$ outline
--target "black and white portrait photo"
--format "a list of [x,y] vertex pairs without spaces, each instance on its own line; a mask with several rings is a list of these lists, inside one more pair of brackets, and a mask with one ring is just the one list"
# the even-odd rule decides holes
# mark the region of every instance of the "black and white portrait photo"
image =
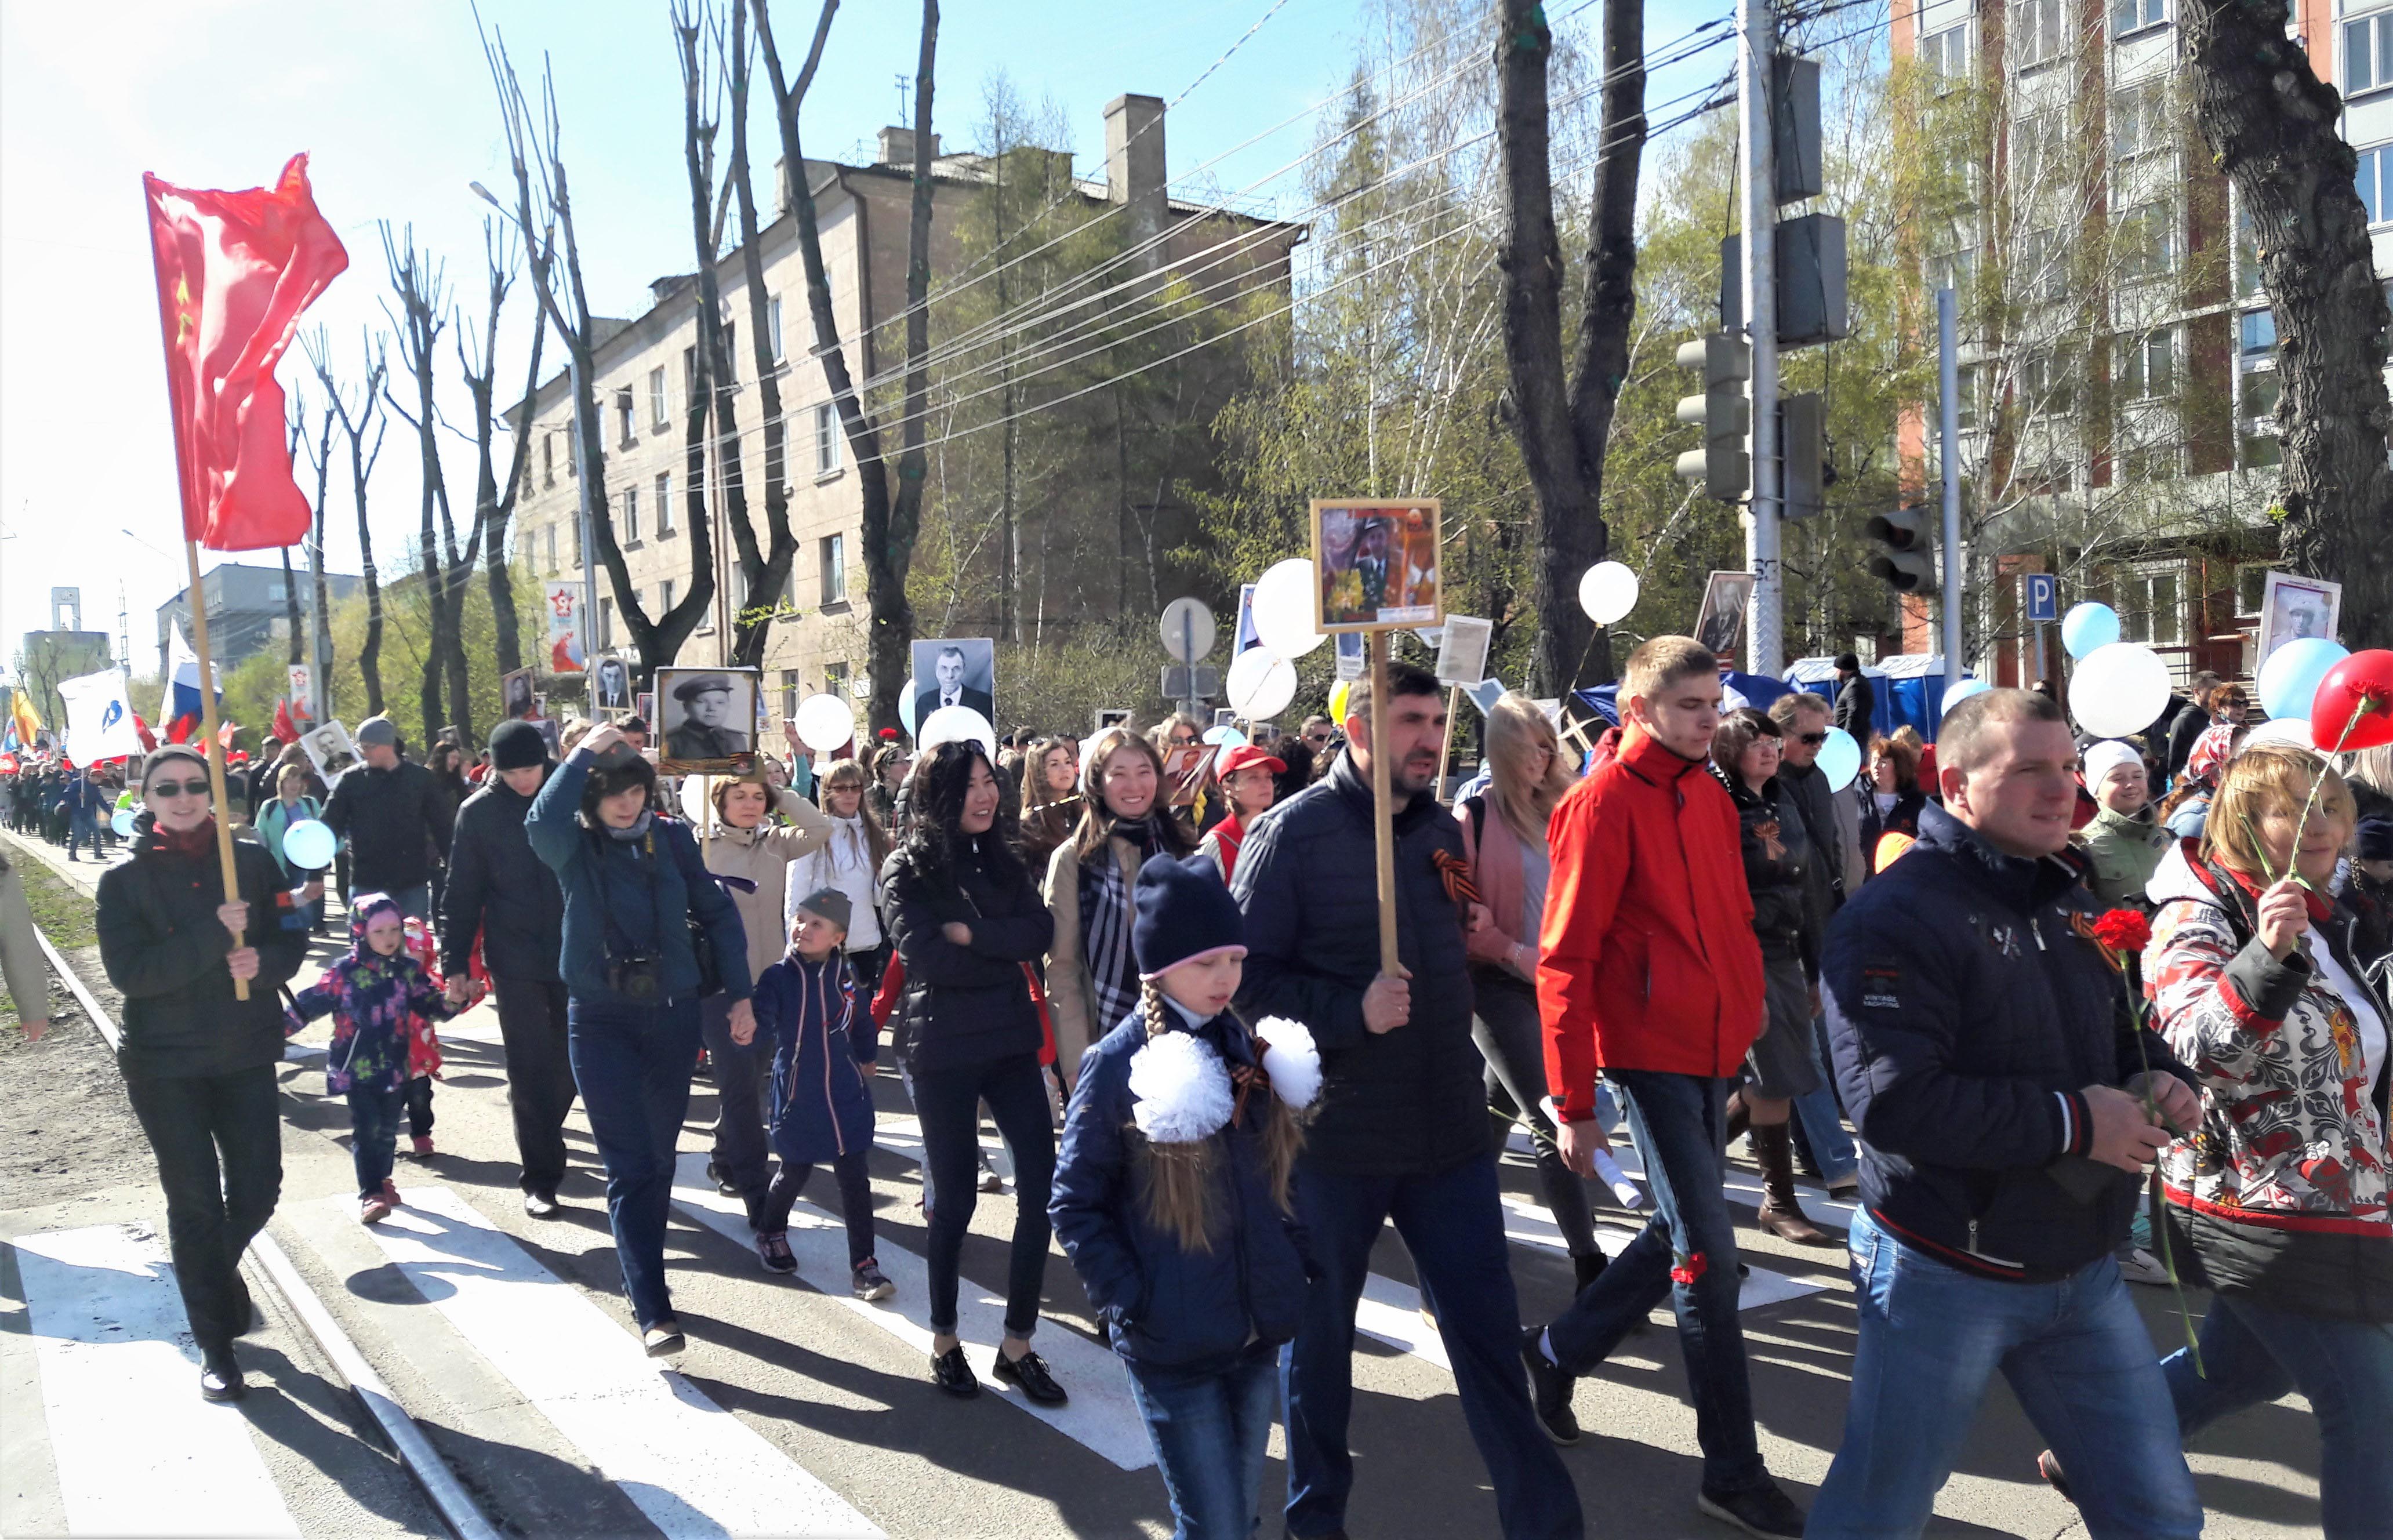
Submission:
[[994,644],[989,638],[915,640],[911,652],[915,691],[913,724],[917,736],[933,712],[945,707],[961,705],[977,712],[994,725],[993,692]]
[[321,779],[329,789],[346,772],[361,763],[348,732],[341,721],[333,720],[309,731],[301,739],[302,747]]
[[628,711],[631,708],[631,679],[628,665],[621,659],[609,656],[599,659],[593,676],[596,709],[605,711]]
[[670,773],[728,773],[743,768],[752,756],[754,717],[760,672],[753,669],[718,668],[669,668],[657,670],[656,691],[662,750],[659,767]]

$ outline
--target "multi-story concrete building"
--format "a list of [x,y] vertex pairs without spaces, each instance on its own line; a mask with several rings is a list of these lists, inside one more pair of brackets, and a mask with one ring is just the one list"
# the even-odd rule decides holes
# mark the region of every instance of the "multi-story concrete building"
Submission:
[[[289,614],[285,574],[281,568],[226,562],[204,573],[200,582],[205,597],[211,655],[220,668],[229,671],[249,658],[289,639]],[[156,614],[157,667],[163,669],[168,653],[170,627],[180,626],[187,642],[192,634],[189,588],[158,607]],[[360,576],[327,573],[326,580],[331,603],[337,606],[363,590]],[[304,626],[309,623],[313,602],[310,576],[300,570],[290,581],[297,588]]]
[[[765,705],[780,716],[815,690],[861,694],[868,688],[860,484],[821,369],[810,357],[813,333],[804,264],[785,186],[778,218],[759,233],[770,346],[787,431],[788,512],[799,550],[765,659]],[[696,366],[697,287],[693,274],[657,280],[645,314],[599,322],[593,386],[606,435],[600,454],[609,517],[642,611],[653,619],[689,591],[687,398]],[[872,164],[806,162],[836,325],[854,377],[869,383],[901,369],[913,133],[883,128]],[[1289,293],[1289,255],[1301,229],[1168,195],[1162,102],[1126,95],[1105,108],[1106,172],[1103,181],[1066,179],[1066,198],[1121,223],[1119,245],[1153,249],[1131,271],[1151,273],[1238,241],[1241,290]],[[511,428],[534,436],[515,521],[515,554],[538,580],[580,578],[582,558],[569,385],[562,372],[507,414]],[[749,295],[741,253],[733,250],[717,266],[748,507],[762,542],[765,467]],[[994,162],[974,153],[939,153],[935,143],[931,316],[940,336],[943,294],[962,282],[960,231],[967,213],[992,187]],[[680,650],[681,664],[714,663],[729,655],[729,616],[765,602],[743,590],[719,500],[720,466],[711,457],[707,505],[715,522],[716,612]],[[611,580],[600,565],[591,626],[598,650],[631,655]],[[883,432],[892,457],[897,435]]]
[[[2063,574],[2063,605],[2095,597],[2119,609],[2127,639],[2151,644],[2177,672],[2247,673],[2263,580],[2277,550],[2267,511],[2276,493],[2276,333],[2239,201],[2195,131],[2174,0],[1918,0],[1891,13],[1892,51],[1969,90],[1984,109],[1956,217],[1922,232],[1918,254],[1929,288],[1952,283],[1966,299],[1961,408],[1965,486],[1975,528],[1968,571],[1981,600],[1968,620],[1994,679],[2026,684],[2034,674],[2015,576],[2035,570]],[[2296,0],[2289,33],[2347,100],[2343,132],[2360,150],[2360,191],[2370,214],[2380,273],[2393,264],[2393,7],[2375,0]],[[1934,453],[1922,411],[1901,425],[1902,450],[1931,479]],[[1929,650],[1924,606],[1905,600],[1905,650]]]

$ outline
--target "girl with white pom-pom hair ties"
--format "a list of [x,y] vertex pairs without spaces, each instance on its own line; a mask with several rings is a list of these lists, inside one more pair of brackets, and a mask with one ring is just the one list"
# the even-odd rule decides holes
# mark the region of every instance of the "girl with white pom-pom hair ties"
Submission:
[[1297,1332],[1310,1270],[1290,1190],[1304,1122],[1321,1090],[1320,1057],[1304,1024],[1270,1017],[1252,1031],[1231,1009],[1247,953],[1241,912],[1206,861],[1150,858],[1136,877],[1132,944],[1141,985],[1140,1003],[1084,1058],[1069,1108],[1049,1212],[1128,1375],[1166,1482],[1179,1540],[1250,1536],[1257,1525],[1263,1463],[1277,1397],[1277,1351]]

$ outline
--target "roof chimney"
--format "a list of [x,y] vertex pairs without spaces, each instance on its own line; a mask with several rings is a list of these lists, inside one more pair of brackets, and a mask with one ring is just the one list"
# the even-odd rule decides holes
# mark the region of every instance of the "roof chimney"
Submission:
[[1166,212],[1165,103],[1157,97],[1126,94],[1112,100],[1105,110],[1108,202],[1127,205],[1129,225],[1126,234],[1131,244],[1146,248],[1140,266],[1150,268],[1157,265],[1157,253],[1153,244],[1163,230]]
[[[878,147],[876,165],[911,169],[915,157],[915,134],[911,128],[892,125],[878,130]],[[935,161],[940,153],[940,137],[935,133],[931,137],[930,155]]]

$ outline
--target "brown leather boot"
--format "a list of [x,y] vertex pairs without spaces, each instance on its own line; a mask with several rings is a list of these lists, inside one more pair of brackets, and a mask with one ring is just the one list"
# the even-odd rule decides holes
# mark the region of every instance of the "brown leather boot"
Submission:
[[1723,1149],[1733,1147],[1736,1141],[1749,1133],[1749,1111],[1744,1100],[1741,1088],[1731,1092],[1724,1105],[1724,1131]]
[[1764,1199],[1756,1215],[1759,1227],[1798,1246],[1824,1246],[1837,1245],[1838,1237],[1812,1223],[1800,1209],[1794,1182],[1791,1141],[1786,1124],[1753,1127],[1749,1132],[1762,1179]]

